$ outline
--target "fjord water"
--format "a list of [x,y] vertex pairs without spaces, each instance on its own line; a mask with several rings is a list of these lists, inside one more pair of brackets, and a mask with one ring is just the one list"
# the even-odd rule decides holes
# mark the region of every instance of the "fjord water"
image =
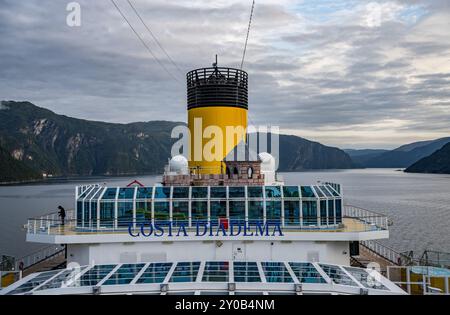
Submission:
[[[286,173],[281,174],[285,180],[286,184],[314,184],[318,181],[331,181],[343,184],[346,203],[388,215],[394,223],[390,228],[390,239],[382,242],[400,251],[414,250],[418,252],[428,249],[450,252],[450,175],[418,174],[411,174],[391,169],[366,169],[364,170],[340,170]],[[7,254],[20,257],[48,245],[25,243],[25,230],[22,228],[28,218],[58,211],[56,206],[61,205],[70,210],[74,207],[74,187],[81,184],[98,183],[114,186],[124,186],[136,178],[146,185],[152,185],[160,180],[161,176],[143,176],[135,178],[96,178],[80,179],[72,181],[52,181],[51,183],[28,185],[0,187],[0,254]]]

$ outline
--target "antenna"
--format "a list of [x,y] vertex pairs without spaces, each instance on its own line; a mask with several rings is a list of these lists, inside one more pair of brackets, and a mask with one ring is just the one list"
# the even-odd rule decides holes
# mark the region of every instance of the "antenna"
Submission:
[[216,53],[215,58],[215,62],[211,65],[215,68],[219,67],[218,66],[218,56]]
[[255,4],[255,0],[253,0],[251,9],[251,13],[250,15],[248,27],[245,43],[244,48],[243,55],[240,67],[240,69],[242,69],[244,62],[247,46],[249,36],[251,25],[253,14]]

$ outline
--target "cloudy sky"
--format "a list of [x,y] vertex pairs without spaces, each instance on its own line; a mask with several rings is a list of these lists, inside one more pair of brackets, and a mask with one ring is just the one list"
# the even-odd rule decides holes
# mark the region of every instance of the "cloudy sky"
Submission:
[[[257,0],[244,69],[250,74],[250,119],[253,124],[280,125],[281,131],[342,148],[392,148],[404,143],[450,136],[450,0],[388,0],[384,1],[324,0],[305,1],[273,0]],[[131,0],[178,67],[175,67],[153,40],[125,0],[115,0],[161,63],[168,69],[169,74],[143,46],[109,0],[78,0],[81,7],[81,27],[71,27],[66,24],[68,0],[0,0],[0,100],[27,100],[61,114],[80,118],[118,122],[158,120],[186,121],[185,73],[191,69],[210,65],[217,52],[221,66],[239,67],[252,0],[189,1],[179,0]]]

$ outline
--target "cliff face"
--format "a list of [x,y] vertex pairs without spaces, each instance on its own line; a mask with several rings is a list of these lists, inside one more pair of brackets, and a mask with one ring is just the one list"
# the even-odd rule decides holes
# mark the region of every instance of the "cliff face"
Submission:
[[35,180],[41,179],[41,174],[34,170],[29,167],[22,162],[15,159],[11,156],[9,152],[0,147],[0,183],[7,182],[17,182]]
[[406,169],[405,172],[416,173],[435,173],[450,174],[450,142],[443,147],[429,156],[422,159],[418,161]]
[[[2,102],[0,112],[0,145],[14,159],[39,174],[46,173],[57,176],[149,174],[161,173],[169,157],[172,144],[178,139],[171,139],[170,135],[173,127],[183,123],[160,121],[145,122],[126,124],[119,124],[82,120],[56,114],[46,109],[38,107],[28,102]],[[280,135],[280,171],[294,171],[310,169],[349,168],[353,166],[350,158],[345,152],[297,137]]]
[[330,147],[298,137],[294,136],[280,135],[280,171],[296,171],[316,169],[344,169],[353,168],[354,164],[348,154],[337,148]]
[[158,121],[145,123],[117,124],[89,121],[62,116],[27,102],[3,102],[3,108],[0,112],[0,145],[7,149],[16,160],[21,161],[32,169],[55,175],[113,175],[161,172],[170,154],[170,149],[174,139],[170,139],[170,132],[177,123],[173,122]]

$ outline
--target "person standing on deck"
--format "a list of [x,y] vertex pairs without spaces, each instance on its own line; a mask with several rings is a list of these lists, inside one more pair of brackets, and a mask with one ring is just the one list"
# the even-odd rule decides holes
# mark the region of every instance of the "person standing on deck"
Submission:
[[58,213],[61,219],[61,225],[64,225],[65,224],[65,220],[66,214],[65,210],[62,206],[58,206],[59,211]]

